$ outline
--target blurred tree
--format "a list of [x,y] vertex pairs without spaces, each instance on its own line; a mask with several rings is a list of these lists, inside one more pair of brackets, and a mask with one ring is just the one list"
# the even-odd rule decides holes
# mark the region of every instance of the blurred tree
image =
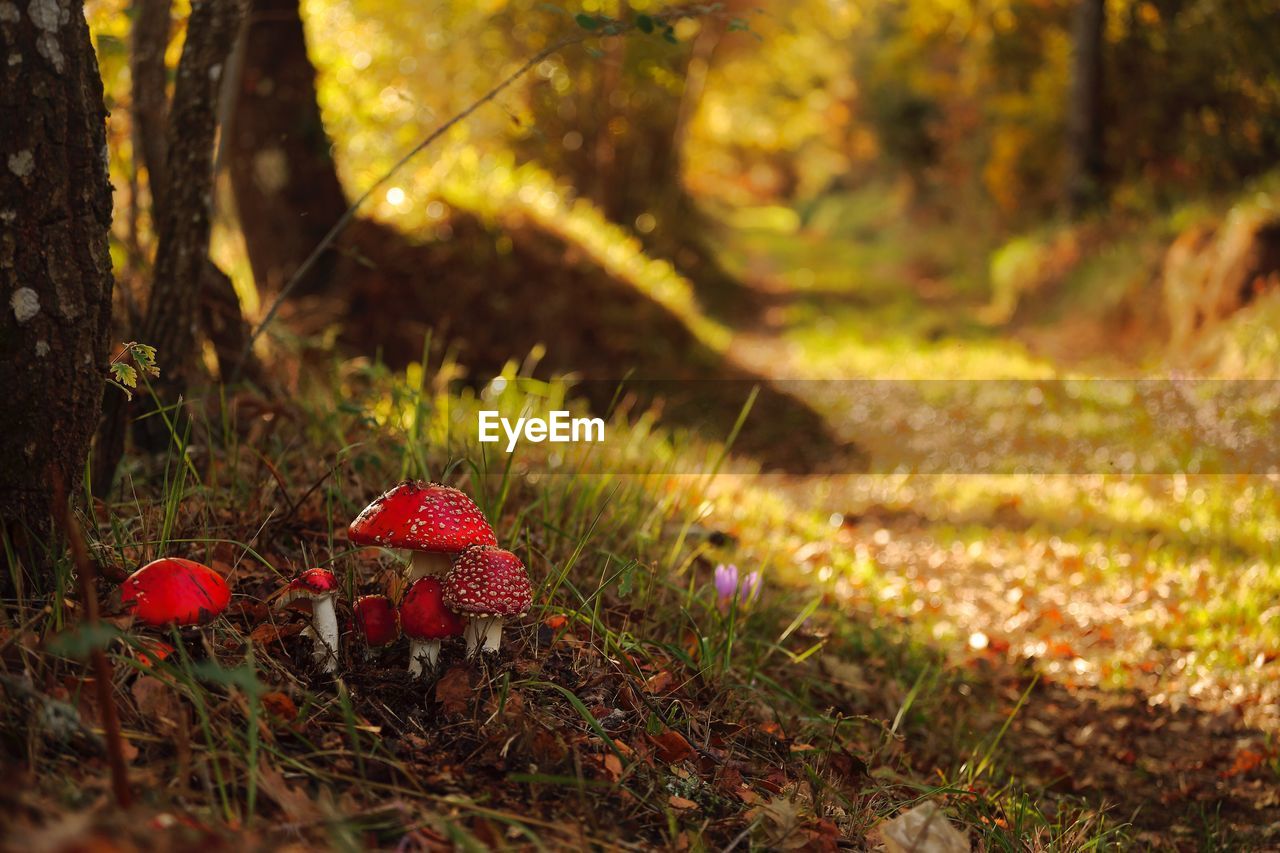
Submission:
[[[0,420],[0,523],[21,556],[30,551],[35,566],[44,566],[44,555],[35,552],[41,534],[49,530],[54,480],[69,489],[81,481],[90,440],[98,418],[107,368],[107,346],[113,283],[107,237],[111,222],[112,198],[107,174],[104,91],[80,0],[60,4],[5,5],[8,13],[0,16],[0,44],[8,61],[0,64],[0,112],[5,130],[0,135],[0,289],[5,297],[0,319],[0,386],[7,396]],[[19,576],[16,572],[4,572],[5,583]]]
[[[139,0],[135,3],[130,52],[133,148],[145,169],[151,196],[152,221],[164,222],[168,192],[165,165],[168,154],[168,110],[166,52],[171,30],[171,0]],[[225,378],[237,373],[260,379],[256,364],[250,357],[244,365],[238,363],[249,333],[232,280],[207,256],[200,272],[198,291],[199,321],[202,334],[212,345],[221,376]],[[235,60],[230,55],[227,59],[228,74],[222,75],[220,101],[228,100],[226,91],[234,76]]]
[[[169,409],[182,397],[197,353],[201,289],[225,288],[226,278],[208,260],[213,195],[214,145],[217,129],[218,95],[224,69],[245,12],[242,0],[194,0],[179,65],[166,143],[143,145],[149,173],[159,236],[150,296],[136,339],[156,348],[165,370],[152,385],[155,407]],[[108,489],[123,448],[127,405],[119,394],[108,393],[94,471],[95,488],[101,493]],[[148,448],[159,449],[171,439],[166,421],[176,420],[172,416],[140,419],[137,436]],[[140,132],[156,134],[156,115],[144,116]],[[143,98],[151,105],[164,100],[151,94]]]
[[1071,211],[1077,215],[1103,198],[1103,138],[1102,115],[1104,28],[1106,13],[1105,0],[1079,0],[1075,15],[1073,71],[1070,106],[1068,112],[1068,137],[1069,159],[1066,196]]
[[[329,138],[322,122],[316,94],[316,72],[309,56],[297,0],[253,0],[245,38],[240,78],[229,136],[230,171],[240,222],[257,285],[263,293],[277,294],[348,207],[334,164]],[[325,290],[338,257],[333,249],[324,254],[292,291],[300,297]]]

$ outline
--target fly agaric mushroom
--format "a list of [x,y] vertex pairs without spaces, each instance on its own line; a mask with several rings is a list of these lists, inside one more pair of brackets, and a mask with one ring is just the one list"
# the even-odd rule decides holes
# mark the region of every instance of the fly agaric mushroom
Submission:
[[139,621],[151,627],[170,625],[186,626],[206,624],[223,612],[230,600],[230,589],[223,577],[207,566],[181,558],[161,558],[141,567],[121,584],[121,600]]
[[313,656],[322,666],[324,672],[336,672],[338,651],[338,627],[334,605],[338,592],[338,581],[332,571],[322,568],[312,568],[303,572],[285,588],[277,601],[276,607],[284,607],[298,601],[310,602],[311,624],[304,633],[310,636],[313,642]]
[[409,672],[414,677],[421,675],[425,667],[433,668],[438,660],[441,640],[460,635],[463,631],[464,622],[460,615],[447,607],[443,598],[444,584],[440,578],[433,576],[426,576],[415,581],[408,589],[400,605],[400,622],[404,633],[410,640]]
[[497,545],[496,536],[479,508],[465,493],[448,486],[406,480],[373,501],[349,526],[349,540],[355,544],[410,550],[411,564],[407,579],[411,582],[429,575],[443,576],[449,569],[451,556],[472,545]]
[[532,601],[531,584],[524,565],[515,554],[494,546],[476,546],[468,549],[458,556],[445,582],[444,601],[452,609],[470,617],[466,631],[468,654],[475,654],[482,645],[485,651],[496,652],[500,649],[503,619],[524,615]]
[[382,648],[395,642],[400,634],[399,617],[395,607],[387,596],[379,594],[361,596],[353,605],[354,623],[356,630],[368,649]]

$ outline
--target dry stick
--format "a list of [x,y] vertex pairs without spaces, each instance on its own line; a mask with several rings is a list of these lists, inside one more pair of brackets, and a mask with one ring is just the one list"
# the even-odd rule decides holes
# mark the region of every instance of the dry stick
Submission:
[[[114,700],[112,666],[102,648],[95,645],[91,653],[91,661],[107,750],[115,799],[120,809],[127,809],[133,800],[128,780],[119,720]],[[96,590],[96,576],[95,565],[89,557],[80,526],[72,514],[70,502],[60,476],[55,475],[54,486],[56,504],[64,534],[67,539],[80,584],[81,596],[84,603],[87,624],[93,626],[99,622],[99,607]]]

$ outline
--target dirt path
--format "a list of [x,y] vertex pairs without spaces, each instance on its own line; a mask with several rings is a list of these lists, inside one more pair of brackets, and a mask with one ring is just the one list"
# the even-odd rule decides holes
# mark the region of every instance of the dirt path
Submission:
[[[1259,553],[1224,530],[1190,519],[1197,502],[1212,501],[1221,483],[1191,484],[1172,476],[1145,479],[1083,474],[997,483],[998,478],[951,476],[940,482],[899,479],[899,489],[879,487],[883,502],[867,504],[873,478],[851,476],[842,481],[790,478],[779,486],[798,503],[811,505],[820,493],[819,509],[846,517],[836,547],[875,567],[874,575],[848,593],[850,608],[896,615],[954,651],[953,660],[992,685],[1038,683],[1004,741],[1007,766],[1035,785],[1109,807],[1113,820],[1132,821],[1152,847],[1197,848],[1210,838],[1231,837],[1252,848],[1280,844],[1280,649],[1249,606],[1232,607],[1237,578],[1268,574],[1276,549]],[[844,348],[816,355],[805,348],[814,324],[839,321],[817,309],[814,294],[790,292],[777,276],[779,262],[757,256],[748,279],[767,305],[758,322],[734,339],[733,359],[779,382],[816,374],[832,380],[865,376],[860,365],[878,363],[852,330]],[[833,433],[877,452],[891,452],[912,433],[907,416],[895,421],[889,409],[867,411],[866,386],[830,382],[786,384],[831,421]],[[1076,331],[1072,365],[1099,364],[1130,373],[1115,361],[1092,317],[1065,320]],[[1117,483],[1161,509],[1160,521],[1133,524],[1116,513],[1116,499],[1099,497]],[[1001,411],[1001,431],[1020,452],[1045,440],[1033,412]],[[1054,377],[1062,366],[1026,354],[1026,341],[987,336],[979,344]],[[954,374],[945,335],[919,340],[924,359],[936,358],[938,378]],[[973,454],[969,439],[945,428],[932,430],[944,453]],[[1276,506],[1276,479],[1250,476],[1237,484]],[[879,309],[852,291],[842,301],[873,314]],[[1044,335],[1040,352],[1053,353],[1063,337]],[[959,503],[953,495],[970,488],[983,496]],[[1253,591],[1271,589],[1275,581],[1262,580]],[[1280,618],[1273,605],[1261,622]]]

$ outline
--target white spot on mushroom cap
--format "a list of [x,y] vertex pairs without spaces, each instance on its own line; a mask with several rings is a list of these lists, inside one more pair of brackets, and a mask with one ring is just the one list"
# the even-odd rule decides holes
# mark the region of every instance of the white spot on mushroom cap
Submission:
[[34,290],[28,287],[20,287],[11,295],[10,305],[18,323],[26,323],[38,314],[40,310],[39,296]]
[[51,350],[50,346],[46,340],[38,340],[35,346],[35,353],[37,357],[43,358],[49,354]]
[[34,169],[34,159],[32,151],[28,149],[24,149],[8,157],[8,166],[11,172],[20,178],[24,178],[31,174]]

